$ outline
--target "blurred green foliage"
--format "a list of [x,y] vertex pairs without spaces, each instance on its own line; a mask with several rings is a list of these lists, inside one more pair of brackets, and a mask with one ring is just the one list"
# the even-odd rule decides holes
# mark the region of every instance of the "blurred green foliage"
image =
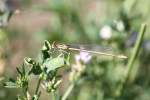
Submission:
[[[22,0],[22,4],[26,8],[30,7],[33,12],[36,10],[41,11],[46,13],[50,13],[50,25],[45,27],[34,33],[30,34],[25,32],[25,30],[15,28],[15,29],[7,28],[0,31],[0,45],[4,46],[3,45],[11,46],[13,42],[19,38],[25,40],[26,45],[29,44],[33,46],[30,51],[32,55],[36,51],[38,43],[46,39],[52,42],[54,41],[61,42],[69,44],[79,43],[94,44],[111,46],[115,52],[122,53],[129,57],[132,55],[133,47],[139,33],[139,29],[141,24],[146,22],[149,26],[150,21],[149,16],[150,18],[150,1],[148,0],[84,0],[48,0],[47,6],[41,4],[37,6],[32,0]],[[86,64],[82,62],[80,66],[85,67],[84,71],[77,77],[77,81],[73,89],[68,98],[68,100],[132,100],[150,100],[149,92],[150,94],[150,70],[149,66],[150,66],[149,60],[150,56],[150,34],[149,36],[150,29],[147,28],[145,36],[141,46],[139,54],[136,58],[131,71],[129,75],[129,78],[125,87],[123,94],[119,95],[118,87],[124,77],[124,74],[126,70],[128,60],[121,60],[109,57],[101,56],[94,56],[90,62]],[[0,99],[9,100],[16,96],[14,90],[10,90],[2,88],[0,91]],[[103,26],[108,26],[111,30],[111,37],[108,39],[102,37],[101,30],[105,27]],[[6,63],[9,61],[13,53],[11,50],[5,50],[8,52],[4,52]],[[75,54],[71,54],[71,67],[66,69],[68,70],[71,69],[72,65],[76,63],[74,58]],[[70,81],[68,80],[64,80],[62,84],[67,84],[67,88]],[[26,47],[24,51],[27,55],[30,49]],[[9,72],[10,67],[5,71],[6,77]],[[61,87],[64,92],[66,89],[65,85]],[[63,63],[54,63],[57,64],[59,67]],[[56,58],[55,61],[61,60],[63,59]],[[122,30],[118,27],[123,25]],[[24,38],[32,39],[29,41]],[[3,96],[2,94],[8,95],[10,96]],[[32,5],[36,5],[36,7],[32,7]],[[65,94],[63,92],[59,94]],[[13,74],[14,78],[16,76]],[[42,99],[47,99],[43,97]],[[52,66],[51,62],[49,62]],[[16,94],[18,94],[17,90]],[[4,42],[2,41],[7,40]],[[9,47],[6,48],[10,49]]]

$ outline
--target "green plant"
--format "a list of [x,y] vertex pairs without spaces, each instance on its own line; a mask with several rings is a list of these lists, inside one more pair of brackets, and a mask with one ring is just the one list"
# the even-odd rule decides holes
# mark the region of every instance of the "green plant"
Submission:
[[[55,93],[55,92],[57,88],[61,82],[61,80],[58,74],[57,75],[57,70],[62,67],[67,66],[69,54],[67,53],[62,52],[64,51],[57,50],[51,47],[50,43],[47,41],[45,41],[44,44],[43,49],[42,47],[41,53],[40,60],[35,60],[31,58],[26,57],[24,60],[24,62],[21,68],[17,68],[18,75],[16,80],[10,78],[8,82],[5,82],[4,86],[8,88],[21,88],[23,93],[23,95],[19,95],[18,98],[18,100],[38,100],[40,96],[41,92],[39,89],[41,85],[42,85],[46,92],[51,93]],[[32,75],[36,76],[38,80],[37,83],[36,88],[35,86],[35,91],[33,95],[30,95],[29,90],[29,84],[32,78]]]
[[[23,94],[18,96],[18,100],[39,100],[41,94],[40,87],[41,86],[44,88],[47,93],[53,93],[53,99],[55,100],[57,99],[66,100],[76,85],[82,83],[83,79],[87,77],[91,74],[93,74],[92,79],[99,77],[103,74],[98,73],[100,72],[94,74],[92,71],[94,69],[89,69],[87,64],[86,63],[92,58],[87,54],[89,53],[81,53],[77,61],[77,58],[75,64],[71,64],[71,71],[69,75],[69,79],[70,85],[62,97],[60,95],[56,94],[57,89],[59,85],[62,81],[57,71],[61,68],[65,66],[69,65],[69,61],[70,55],[69,51],[64,51],[63,49],[53,47],[55,46],[54,42],[52,45],[47,41],[45,41],[41,51],[41,55],[40,55],[38,60],[35,60],[31,58],[27,57],[24,60],[24,64],[23,62],[22,68],[17,68],[18,75],[16,80],[10,78],[8,82],[5,82],[4,86],[8,88],[21,88]],[[115,83],[115,87],[117,86],[116,90],[112,90],[115,91],[120,94],[116,94],[114,95],[115,97],[114,98],[122,96],[122,92],[124,88],[123,88],[128,80],[129,76],[131,73],[134,61],[139,52],[141,43],[146,29],[146,25],[144,23],[141,28],[139,36],[137,40],[134,48],[133,53],[127,65],[127,69],[123,73],[119,75],[123,76],[121,75],[125,76],[116,80],[119,82],[120,80],[120,84]],[[36,76],[38,80],[36,85],[34,94],[32,96],[29,92],[29,84],[32,78],[32,75]],[[95,62],[88,65],[94,64],[92,65],[96,67]],[[84,60],[82,56],[86,56],[84,58]],[[83,81],[86,82],[86,80]],[[98,80],[99,81],[102,79]]]

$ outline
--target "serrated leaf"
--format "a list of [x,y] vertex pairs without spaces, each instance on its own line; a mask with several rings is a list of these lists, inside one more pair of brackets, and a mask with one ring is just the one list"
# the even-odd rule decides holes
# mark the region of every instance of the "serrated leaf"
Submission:
[[62,57],[57,57],[52,59],[48,59],[44,62],[43,66],[48,68],[48,71],[51,71],[61,67],[64,66],[65,62],[65,59]]
[[17,88],[17,87],[16,83],[12,82],[8,81],[10,82],[5,82],[4,85],[4,87],[9,88]]

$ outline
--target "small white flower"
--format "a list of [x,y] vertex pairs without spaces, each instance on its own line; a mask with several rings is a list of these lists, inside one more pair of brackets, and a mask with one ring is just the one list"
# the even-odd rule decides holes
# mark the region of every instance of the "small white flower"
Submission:
[[124,31],[125,27],[124,28],[124,23],[121,21],[117,21],[116,23],[116,27],[118,31]]
[[79,55],[75,55],[75,58],[77,62],[79,61],[83,61],[84,63],[88,63],[91,59],[92,57],[89,53],[85,52],[80,52],[80,54]]
[[112,28],[108,25],[106,25],[102,27],[99,33],[100,37],[103,39],[107,40],[111,38],[112,36]]

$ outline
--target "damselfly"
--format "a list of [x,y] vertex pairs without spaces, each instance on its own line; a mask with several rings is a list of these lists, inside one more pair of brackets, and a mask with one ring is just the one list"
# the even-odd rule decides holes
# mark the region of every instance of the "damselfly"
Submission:
[[[100,55],[110,56],[122,59],[127,59],[127,56],[121,54],[117,54],[109,53],[102,51],[98,51],[90,50],[83,48],[77,48],[73,47],[70,45],[63,44],[59,44],[54,42],[52,46],[52,48],[57,48],[58,49],[65,50],[78,51],[86,52]],[[106,51],[107,51],[107,50],[106,49]]]

